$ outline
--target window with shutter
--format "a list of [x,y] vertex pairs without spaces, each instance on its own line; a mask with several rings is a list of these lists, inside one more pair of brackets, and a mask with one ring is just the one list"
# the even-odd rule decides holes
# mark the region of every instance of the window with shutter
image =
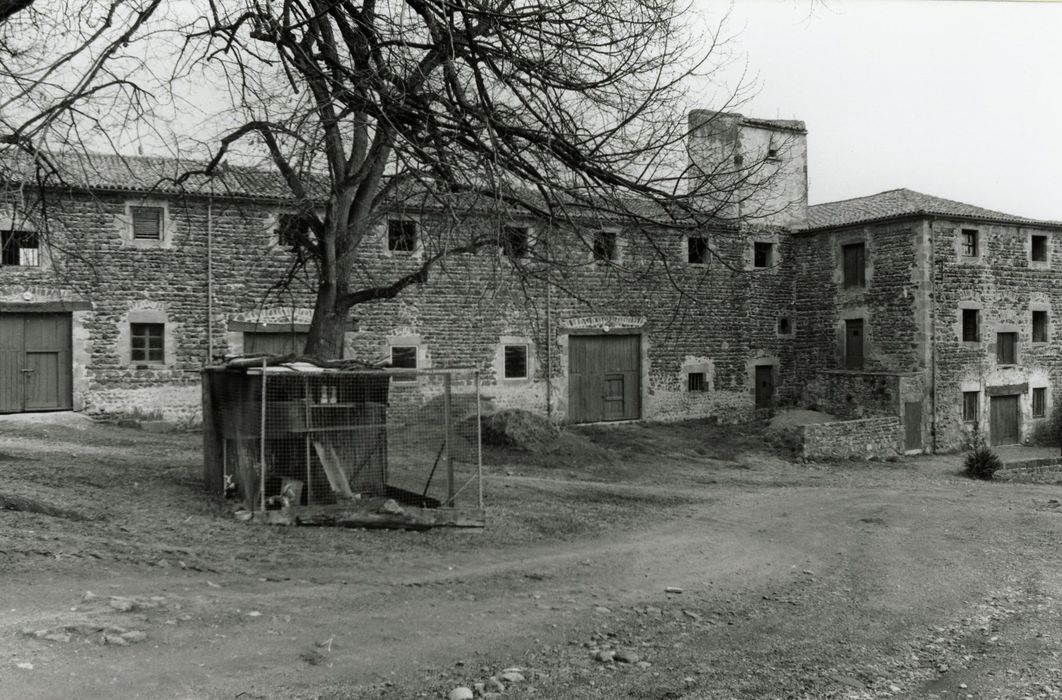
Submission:
[[1011,332],[1004,332],[1002,333],[997,333],[997,364],[1017,364],[1017,333]]
[[1032,416],[1035,418],[1041,418],[1046,416],[1046,388],[1032,388]]
[[977,422],[979,414],[979,392],[973,391],[971,392],[963,392],[963,420],[966,422]]
[[845,287],[866,287],[865,268],[865,243],[857,243],[842,246],[843,270],[843,283]]
[[1034,310],[1032,313],[1032,342],[1037,343],[1044,343],[1048,342],[1048,315],[1047,311],[1041,310]]
[[163,224],[163,207],[135,206],[130,208],[132,217],[133,240],[151,240],[158,241],[162,240]]

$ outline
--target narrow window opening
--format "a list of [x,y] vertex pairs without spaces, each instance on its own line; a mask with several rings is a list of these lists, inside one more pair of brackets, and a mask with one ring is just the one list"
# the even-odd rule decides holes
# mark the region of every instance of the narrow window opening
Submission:
[[977,257],[979,253],[979,237],[977,229],[961,229],[962,253],[963,257]]
[[791,333],[791,325],[789,319],[785,317],[778,318],[778,333],[782,335],[787,335]]
[[708,263],[708,249],[707,240],[703,237],[689,237],[687,243],[688,263],[701,265]]
[[1032,342],[1037,343],[1044,343],[1048,342],[1048,315],[1047,311],[1041,310],[1034,310],[1032,313]]
[[1032,417],[1037,418],[1043,418],[1046,414],[1046,388],[1032,388]]
[[1035,262],[1045,262],[1048,260],[1047,241],[1047,236],[1043,235],[1031,235],[1031,248],[1030,252],[1031,260]]
[[970,392],[963,392],[963,418],[964,422],[974,422],[978,421],[979,409],[979,392],[974,391]]
[[528,349],[526,345],[504,345],[504,378],[509,379],[523,379],[528,377]]
[[843,283],[846,288],[861,288],[866,286],[865,265],[865,243],[857,243],[842,246],[843,270]]
[[1010,365],[1017,364],[1017,333],[1011,332],[997,333],[997,363]]
[[980,340],[979,331],[979,310],[975,309],[962,309],[962,338],[963,342],[976,342]]
[[410,253],[414,252],[416,248],[417,222],[412,220],[406,220],[392,219],[388,221],[388,250],[392,252],[406,253]]

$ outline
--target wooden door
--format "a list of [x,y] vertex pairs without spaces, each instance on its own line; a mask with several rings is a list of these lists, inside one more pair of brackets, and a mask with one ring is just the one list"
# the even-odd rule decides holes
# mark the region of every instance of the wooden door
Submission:
[[71,319],[68,314],[2,314],[0,318],[0,412],[67,410],[72,409],[72,346]]
[[640,335],[574,335],[569,337],[569,420],[577,423],[638,419],[640,415],[640,385],[641,375],[640,352]]
[[991,423],[990,428],[992,445],[1008,445],[1020,443],[1019,395],[991,396]]
[[768,365],[757,365],[755,368],[755,406],[758,409],[769,408],[773,407],[774,393],[774,378],[773,367]]
[[922,450],[922,402],[905,402],[904,407],[905,441],[905,450]]
[[864,324],[863,319],[849,319],[845,321],[845,369],[863,369],[863,360],[864,356],[863,347],[863,338],[864,340],[863,328]]

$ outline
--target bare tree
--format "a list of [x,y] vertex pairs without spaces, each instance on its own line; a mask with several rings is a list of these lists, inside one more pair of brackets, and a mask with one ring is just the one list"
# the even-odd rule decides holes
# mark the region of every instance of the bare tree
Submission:
[[219,173],[227,158],[247,148],[262,151],[290,190],[303,225],[292,227],[287,236],[299,251],[296,260],[314,271],[316,299],[306,352],[324,357],[338,357],[349,312],[357,304],[395,297],[411,285],[423,283],[443,260],[499,244],[499,227],[481,228],[428,250],[413,268],[367,286],[354,284],[356,270],[382,214],[415,193],[440,211],[493,210],[570,223],[575,236],[594,217],[624,223],[646,232],[662,226],[695,229],[731,215],[735,201],[762,183],[763,173],[756,167],[734,168],[732,159],[694,177],[686,168],[685,83],[705,67],[716,42],[698,46],[683,24],[689,7],[674,0],[238,0],[210,0],[209,11],[190,23],[176,64],[217,71],[231,103],[224,119],[231,120],[199,174]]

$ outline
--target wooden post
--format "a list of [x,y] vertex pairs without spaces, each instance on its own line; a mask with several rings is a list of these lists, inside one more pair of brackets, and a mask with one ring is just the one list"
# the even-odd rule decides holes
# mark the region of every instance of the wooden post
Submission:
[[453,462],[451,444],[451,412],[452,404],[451,399],[452,377],[448,371],[444,376],[444,454],[447,471],[447,503],[449,507],[453,507],[455,491]]
[[481,421],[482,417],[480,399],[480,378],[479,369],[477,368],[474,373],[475,383],[476,417],[476,437],[477,459],[478,502],[478,509],[483,510],[483,481],[482,466],[483,462],[482,457],[482,438]]
[[265,449],[266,441],[266,428],[267,416],[266,393],[267,385],[266,358],[263,356],[262,363],[261,400],[260,423],[260,505],[263,513],[265,510],[266,453]]

